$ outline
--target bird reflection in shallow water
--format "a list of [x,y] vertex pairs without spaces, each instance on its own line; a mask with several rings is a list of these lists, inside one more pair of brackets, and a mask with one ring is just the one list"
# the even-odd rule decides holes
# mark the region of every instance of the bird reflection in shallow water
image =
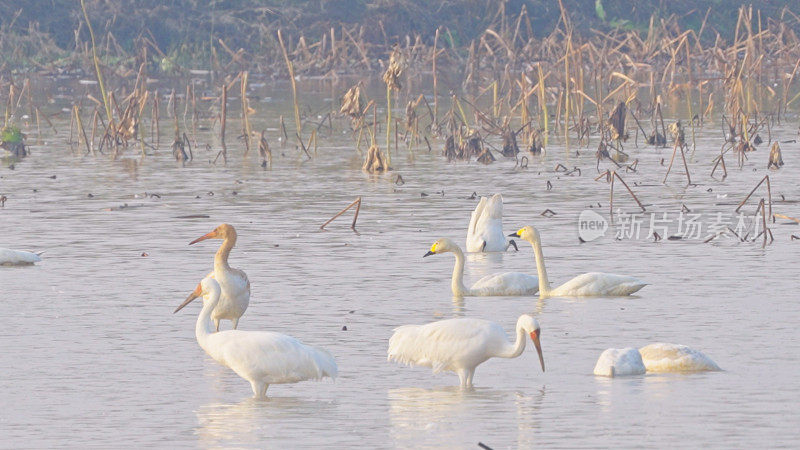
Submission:
[[301,426],[308,421],[311,416],[335,414],[336,402],[328,401],[318,401],[292,397],[271,397],[266,400],[248,398],[238,403],[213,403],[202,406],[196,411],[198,423],[196,431],[201,447],[208,447],[244,445],[262,447],[267,440],[286,438],[285,425],[294,421]]
[[[481,440],[493,441],[499,444],[508,444],[509,436],[518,435],[519,444],[531,443],[540,422],[540,412],[545,392],[543,387],[533,389],[529,392],[476,388],[465,390],[455,387],[431,388],[401,388],[388,390],[391,433],[396,446],[405,448],[435,446],[458,446],[476,443]],[[465,431],[464,424],[476,424],[470,431]]]

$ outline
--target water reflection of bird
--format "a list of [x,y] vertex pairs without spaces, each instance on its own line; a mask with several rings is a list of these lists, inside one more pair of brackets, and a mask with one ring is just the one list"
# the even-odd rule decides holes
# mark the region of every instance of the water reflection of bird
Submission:
[[524,314],[519,317],[516,326],[516,340],[512,343],[500,324],[481,319],[461,318],[444,320],[421,325],[406,325],[396,328],[389,342],[388,360],[410,365],[415,365],[433,368],[434,372],[451,371],[458,374],[462,387],[471,387],[475,369],[479,365],[492,357],[517,358],[525,348],[525,334],[529,335],[535,346],[543,372],[545,368],[539,339],[540,329],[537,319]]
[[454,254],[456,259],[451,281],[451,287],[453,295],[458,296],[514,296],[535,295],[539,288],[539,281],[537,277],[517,272],[510,272],[488,275],[474,283],[471,288],[467,288],[463,283],[465,260],[463,252],[457,244],[449,239],[443,238],[438,240],[432,245],[431,250],[423,256],[426,257],[431,255],[449,252]]
[[646,283],[634,277],[621,275],[596,272],[590,272],[579,275],[555,288],[550,287],[544,263],[544,258],[541,247],[541,240],[538,232],[533,226],[527,226],[509,236],[518,237],[531,243],[533,247],[539,278],[539,298],[558,297],[612,296],[630,295],[645,287]]
[[4,248],[0,248],[0,265],[7,266],[26,265],[30,265],[41,261],[40,255],[32,252],[13,250]]
[[196,337],[199,344],[207,354],[221,364],[230,368],[240,376],[250,382],[255,398],[265,398],[267,389],[270,384],[293,383],[310,379],[335,378],[337,374],[337,366],[333,357],[327,351],[308,346],[290,336],[274,332],[229,330],[215,333],[210,316],[220,300],[221,290],[218,282],[213,277],[205,277],[195,290],[195,295],[203,297],[203,307],[196,322]]
[[[228,260],[231,250],[236,245],[237,235],[235,228],[228,224],[222,224],[212,231],[191,242],[190,245],[208,239],[224,239],[214,258],[214,270],[208,275],[216,279],[222,289],[222,296],[218,305],[213,312],[211,316],[215,324],[216,331],[219,331],[219,323],[221,319],[231,320],[235,330],[238,325],[239,318],[243,315],[249,304],[250,292],[250,284],[247,276],[244,271],[230,267]],[[193,292],[174,312],[178,311],[198,297]]]
[[493,194],[492,198],[482,197],[471,216],[467,233],[466,246],[467,252],[490,252],[505,251],[512,245],[517,251],[518,248],[514,240],[507,240],[502,230],[503,200],[501,194]]

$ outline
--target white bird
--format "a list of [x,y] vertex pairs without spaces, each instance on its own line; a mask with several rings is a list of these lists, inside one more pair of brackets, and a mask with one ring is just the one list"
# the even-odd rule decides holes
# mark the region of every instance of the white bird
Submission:
[[681,372],[712,371],[717,371],[721,370],[717,364],[703,353],[683,345],[664,343],[654,343],[638,349],[648,373]]
[[466,248],[467,252],[500,252],[505,251],[512,245],[517,251],[518,248],[514,240],[507,240],[502,230],[503,200],[501,194],[493,194],[492,198],[482,197],[471,215],[466,241]]
[[442,238],[433,243],[432,248],[422,257],[449,252],[454,253],[456,260],[451,281],[451,287],[453,295],[461,297],[466,296],[517,296],[534,295],[539,289],[539,279],[534,276],[517,272],[510,272],[488,275],[480,279],[469,288],[464,285],[463,280],[465,261],[464,254],[458,245],[450,239]]
[[274,332],[230,330],[215,332],[212,320],[212,313],[220,300],[221,290],[219,283],[213,278],[209,276],[202,280],[195,290],[196,296],[203,296],[203,306],[196,323],[196,338],[199,344],[208,355],[221,364],[233,370],[236,374],[250,382],[255,398],[265,398],[267,389],[270,384],[293,383],[310,379],[335,378],[338,370],[335,360],[327,351],[309,346],[290,336]]
[[[250,283],[244,271],[230,267],[228,260],[231,249],[235,246],[237,235],[235,228],[228,224],[222,224],[210,232],[193,241],[189,245],[208,239],[223,239],[223,243],[216,253],[214,260],[214,270],[208,275],[214,278],[220,285],[222,292],[222,296],[218,305],[213,312],[211,316],[218,332],[221,319],[232,320],[233,329],[238,328],[238,321],[249,305],[250,293]],[[195,299],[198,295],[193,293],[174,311],[177,312]]]
[[500,324],[481,319],[461,318],[443,320],[422,325],[406,325],[396,328],[389,342],[388,360],[408,365],[431,367],[435,373],[443,371],[451,371],[458,374],[462,388],[471,387],[475,368],[492,357],[515,358],[521,354],[525,347],[526,334],[530,336],[536,348],[542,369],[545,369],[539,337],[540,329],[538,321],[529,315],[520,315],[516,325],[516,340],[510,343],[507,335]]
[[577,276],[555,288],[551,288],[546,272],[539,233],[533,226],[527,226],[509,236],[518,237],[532,244],[539,277],[539,293],[540,299],[552,297],[616,296],[631,295],[648,284],[634,277],[621,275],[596,272],[585,273]]
[[4,248],[0,248],[0,265],[6,266],[31,265],[42,260],[39,255],[31,252],[14,250]]
[[593,373],[599,376],[616,377],[620,376],[641,375],[646,372],[646,368],[643,362],[640,352],[636,348],[628,347],[630,348],[617,349],[611,348],[604,351],[599,357],[594,369]]

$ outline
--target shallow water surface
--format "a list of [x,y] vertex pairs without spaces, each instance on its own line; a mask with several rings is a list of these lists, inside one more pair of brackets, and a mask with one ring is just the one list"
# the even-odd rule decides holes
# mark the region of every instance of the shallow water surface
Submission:
[[[608,184],[596,181],[594,150],[569,151],[552,144],[545,159],[519,171],[509,159],[490,165],[448,163],[419,149],[412,163],[404,149],[392,162],[407,183],[397,186],[391,177],[364,176],[348,135],[326,143],[315,160],[300,164],[294,150],[273,145],[277,160],[272,170],[262,170],[253,159],[243,164],[239,147],[229,142],[229,165],[208,165],[215,153],[200,151],[191,165],[177,167],[166,149],[142,161],[129,154],[120,161],[71,155],[61,135],[48,142],[31,146],[32,156],[0,171],[0,191],[10,199],[0,211],[3,247],[46,252],[40,265],[0,269],[1,302],[0,357],[0,430],[8,447],[119,446],[438,448],[475,448],[480,441],[494,448],[568,447],[699,447],[789,446],[797,443],[800,402],[796,250],[789,238],[797,226],[773,224],[776,242],[767,248],[730,239],[651,242],[644,230],[640,239],[614,240],[614,226],[599,240],[580,244],[577,231],[577,214],[590,207],[608,218]],[[210,269],[218,240],[186,245],[224,221],[236,226],[240,238],[230,263],[246,271],[252,283],[251,303],[239,329],[280,331],[329,350],[338,359],[338,380],[269,387],[269,401],[252,401],[249,384],[205,355],[193,338],[198,301],[173,316],[172,311]],[[452,255],[421,258],[436,238],[449,237],[463,245],[470,213],[478,200],[468,198],[474,190],[480,195],[503,192],[507,234],[528,223],[540,228],[552,283],[594,270],[634,275],[651,283],[634,297],[585,299],[489,298],[452,299],[449,288]],[[521,313],[534,313],[540,322],[547,373],[543,373],[530,346],[518,360],[493,359],[477,368],[474,391],[460,391],[456,375],[387,363],[386,346],[395,326],[457,316],[480,317],[500,322],[509,333]],[[677,215],[683,205],[695,212],[728,214],[765,173],[766,149],[761,147],[741,171],[731,161],[726,181],[709,180],[710,160],[719,147],[718,133],[711,125],[689,161],[698,186],[685,188],[679,169],[664,187],[661,158],[669,158],[672,149],[628,148],[639,161],[639,172],[622,174],[649,209]],[[652,375],[613,380],[592,376],[593,363],[605,347],[641,346],[658,341],[682,343],[705,352],[725,370],[719,373]],[[500,270],[536,273],[530,245],[523,243],[517,253],[468,256],[466,281]],[[785,144],[787,166],[771,177],[778,212],[797,217],[800,194],[793,144]],[[359,195],[364,197],[356,233],[349,230],[349,213],[319,232],[322,223]],[[556,162],[583,168],[581,177],[552,172]],[[614,203],[629,213],[638,209],[620,189]],[[549,218],[540,215],[548,207],[557,214]],[[179,218],[197,213],[210,218]]]

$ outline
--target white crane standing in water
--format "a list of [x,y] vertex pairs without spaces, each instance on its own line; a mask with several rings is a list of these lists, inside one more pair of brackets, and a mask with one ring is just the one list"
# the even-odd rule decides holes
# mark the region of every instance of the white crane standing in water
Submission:
[[[232,248],[236,245],[237,235],[235,228],[228,224],[222,224],[210,232],[192,241],[189,245],[208,239],[223,239],[223,243],[216,253],[214,260],[214,270],[208,276],[213,277],[220,285],[222,293],[219,303],[212,313],[211,317],[215,324],[216,331],[219,331],[220,319],[232,320],[233,329],[238,328],[238,321],[249,305],[250,293],[250,283],[245,272],[231,267],[227,261]],[[193,293],[173,312],[177,312],[197,298],[199,294]]]
[[538,321],[530,315],[523,314],[518,319],[516,326],[516,340],[511,343],[502,327],[498,324],[487,320],[470,318],[458,318],[438,321],[422,325],[406,325],[396,328],[389,342],[388,360],[410,365],[430,367],[437,373],[441,371],[451,371],[458,374],[462,388],[472,387],[472,381],[476,367],[492,357],[515,358],[523,353],[527,334],[534,343],[543,372],[545,368],[539,337],[540,329]]
[[203,297],[203,306],[196,323],[196,339],[205,352],[219,363],[233,370],[236,374],[250,382],[254,397],[263,399],[270,384],[294,383],[310,379],[335,378],[338,370],[335,360],[327,351],[309,346],[290,336],[274,332],[230,330],[215,332],[212,322],[212,315],[218,305],[221,295],[220,284],[210,276],[203,279],[194,291],[195,295]]

